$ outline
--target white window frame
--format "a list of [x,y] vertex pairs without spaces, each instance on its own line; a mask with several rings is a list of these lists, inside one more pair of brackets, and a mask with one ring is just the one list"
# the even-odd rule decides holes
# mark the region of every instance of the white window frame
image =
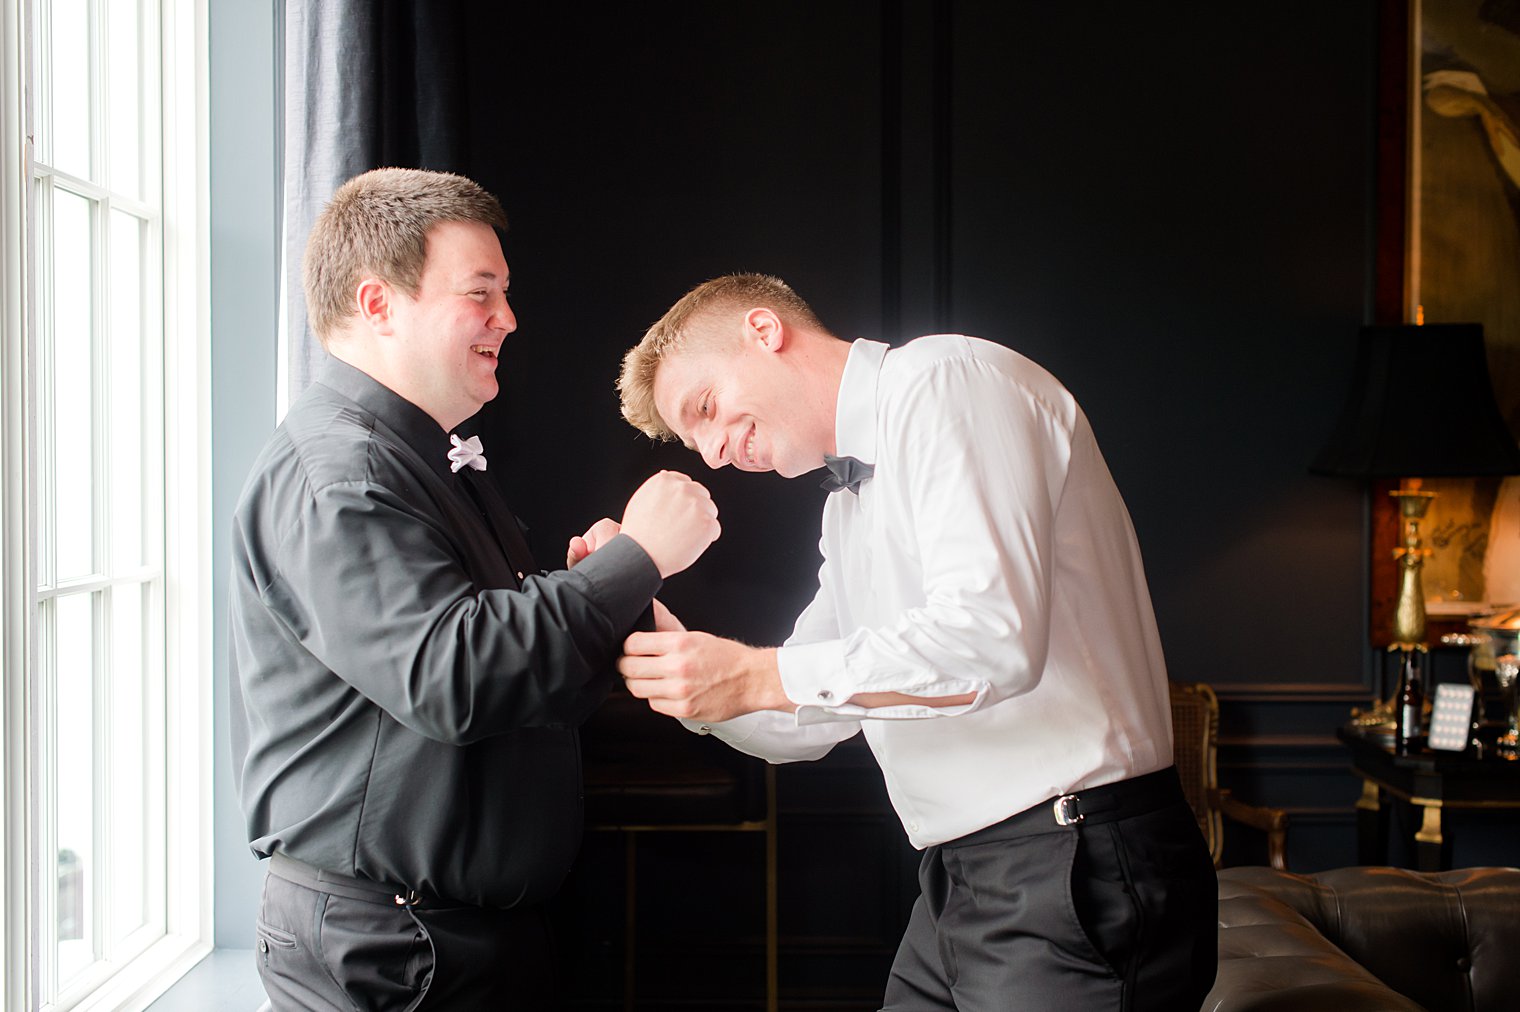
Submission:
[[208,230],[207,0],[161,0],[160,67],[162,89],[163,389],[165,457],[165,770],[158,807],[163,813],[163,854],[164,934],[68,1005],[41,1005],[39,939],[54,926],[39,924],[38,835],[37,758],[30,730],[39,715],[34,597],[36,581],[32,476],[39,470],[28,449],[37,425],[27,309],[36,274],[27,257],[32,167],[29,133],[29,59],[26,43],[32,0],[0,0],[0,337],[0,585],[4,589],[0,628],[0,837],[4,858],[0,882],[0,1007],[9,1012],[142,1010],[212,948],[212,788],[210,389]]

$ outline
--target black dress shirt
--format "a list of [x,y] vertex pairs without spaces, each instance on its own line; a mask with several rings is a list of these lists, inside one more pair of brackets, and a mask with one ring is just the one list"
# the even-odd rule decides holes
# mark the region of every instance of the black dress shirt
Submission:
[[332,359],[296,403],[257,460],[235,514],[230,599],[233,666],[231,693],[235,772],[255,854],[279,852],[321,868],[414,889],[427,896],[498,908],[539,901],[557,889],[575,856],[580,833],[580,764],[576,729],[610,687],[621,642],[645,612],[661,581],[655,565],[635,542],[621,535],[571,571],[541,574],[534,568],[514,518],[484,475],[468,468],[451,473],[448,435],[429,415],[358,370]]

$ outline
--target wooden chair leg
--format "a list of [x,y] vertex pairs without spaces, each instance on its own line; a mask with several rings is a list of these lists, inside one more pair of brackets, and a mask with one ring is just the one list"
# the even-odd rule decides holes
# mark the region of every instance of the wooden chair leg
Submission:
[[1286,834],[1284,829],[1274,829],[1268,833],[1268,860],[1271,867],[1280,871],[1286,871]]

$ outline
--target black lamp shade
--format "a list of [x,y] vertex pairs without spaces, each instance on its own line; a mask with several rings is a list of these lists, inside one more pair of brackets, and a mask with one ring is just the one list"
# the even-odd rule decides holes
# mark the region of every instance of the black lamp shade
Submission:
[[1351,477],[1384,478],[1503,475],[1520,473],[1520,449],[1498,408],[1491,385],[1480,323],[1362,327],[1353,385],[1333,436],[1309,468],[1314,473]]

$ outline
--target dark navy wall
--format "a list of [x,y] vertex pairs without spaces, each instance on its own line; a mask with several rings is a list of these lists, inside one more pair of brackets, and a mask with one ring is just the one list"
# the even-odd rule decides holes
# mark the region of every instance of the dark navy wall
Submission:
[[[683,468],[711,484],[725,523],[723,540],[662,595],[690,624],[757,641],[777,641],[812,590],[820,494],[811,482],[703,471],[694,454],[646,443],[619,420],[612,386],[621,353],[690,285],[734,269],[772,272],[790,280],[838,334],[901,340],[941,327],[986,336],[1025,352],[1058,374],[1083,402],[1136,520],[1173,678],[1213,682],[1224,701],[1223,777],[1242,796],[1292,810],[1292,863],[1304,869],[1355,863],[1352,806],[1358,793],[1332,729],[1367,692],[1374,656],[1365,645],[1365,492],[1306,472],[1344,397],[1357,327],[1371,319],[1376,245],[1377,3],[1175,4],[902,1],[821,4],[784,0],[762,7],[659,3],[585,12],[542,4],[480,18],[474,49],[469,172],[501,196],[513,223],[507,246],[521,331],[506,346],[504,395],[485,412],[494,468],[544,560],[560,559],[566,538],[619,505],[653,468]],[[912,890],[912,863],[868,755],[846,748],[822,764],[781,771],[783,985],[871,1000]],[[588,840],[585,865],[620,860],[607,841]],[[861,901],[841,905],[827,881],[848,882]],[[724,881],[754,872],[737,853]],[[742,903],[730,921],[754,924]],[[692,858],[671,843],[675,868]]]
[[[983,335],[1020,349],[1054,370],[1082,399],[1136,520],[1174,675],[1218,683],[1354,685],[1364,682],[1362,492],[1356,486],[1308,476],[1306,465],[1333,423],[1349,374],[1355,329],[1367,318],[1372,280],[1376,4],[1251,6],[1091,4],[781,3],[754,10],[660,3],[584,17],[568,11],[519,11],[480,32],[481,50],[469,170],[502,196],[514,225],[507,241],[521,326],[503,361],[507,389],[486,420],[526,471],[513,494],[550,559],[582,524],[615,507],[651,466],[700,467],[694,455],[648,448],[618,418],[612,384],[620,354],[685,288],[717,273],[754,268],[789,278],[839,334],[901,340],[937,326]],[[816,498],[804,482],[711,475],[728,524],[716,553],[669,589],[697,619],[754,635],[784,632],[816,537]]]

